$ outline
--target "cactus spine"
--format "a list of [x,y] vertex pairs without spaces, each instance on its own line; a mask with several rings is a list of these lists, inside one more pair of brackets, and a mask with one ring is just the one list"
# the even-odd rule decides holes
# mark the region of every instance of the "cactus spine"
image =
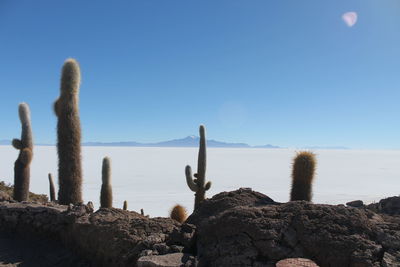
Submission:
[[79,101],[80,71],[79,65],[77,61],[73,59],[67,59],[64,64],[62,70],[60,97],[54,102],[54,110],[58,119],[57,126],[57,148],[59,160],[58,165],[59,188],[58,197],[59,203],[64,205],[71,204],[77,204],[82,203],[82,180],[81,157],[81,131],[78,105]]
[[170,218],[171,218],[181,223],[185,222],[187,218],[187,214],[186,210],[183,206],[179,205],[175,205],[171,211],[170,214]]
[[107,156],[103,159],[102,170],[102,183],[100,201],[102,209],[103,208],[112,208],[112,196],[111,175],[111,165],[110,160]]
[[210,181],[205,184],[206,164],[206,146],[205,127],[202,125],[200,125],[199,130],[200,136],[200,140],[198,158],[198,167],[197,172],[198,173],[194,174],[195,179],[193,180],[191,167],[188,164],[185,169],[186,181],[188,186],[195,194],[195,202],[194,209],[196,209],[199,205],[205,198],[205,192],[210,189],[211,185]]
[[311,201],[312,197],[312,183],[314,178],[314,174],[316,166],[315,154],[311,152],[304,151],[298,152],[293,162],[292,179],[292,184],[290,200],[292,201],[299,200]]
[[123,210],[127,210],[128,208],[128,204],[126,200],[125,200],[123,204]]
[[32,160],[33,156],[33,145],[31,125],[30,114],[29,106],[25,103],[21,103],[19,106],[19,116],[22,126],[21,139],[13,139],[12,144],[14,148],[20,150],[19,156],[15,162],[14,169],[14,189],[13,191],[14,199],[18,201],[27,201],[29,197],[30,171],[30,164]]
[[48,175],[49,183],[50,199],[51,203],[52,202],[56,201],[55,194],[55,188],[53,180],[52,175],[50,172]]

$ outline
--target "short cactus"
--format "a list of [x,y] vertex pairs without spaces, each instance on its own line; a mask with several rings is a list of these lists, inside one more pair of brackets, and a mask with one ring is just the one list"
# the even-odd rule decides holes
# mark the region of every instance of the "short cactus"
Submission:
[[295,158],[294,158],[292,174],[292,184],[290,200],[292,201],[299,200],[311,201],[312,197],[312,183],[314,178],[314,174],[316,166],[315,154],[311,152],[304,151],[302,152],[298,152]]
[[185,222],[187,218],[187,212],[185,208],[183,206],[179,205],[175,205],[172,209],[170,213],[170,218],[171,218],[181,223]]
[[58,166],[59,188],[58,197],[59,203],[65,205],[82,203],[82,179],[81,156],[81,131],[78,105],[79,101],[80,71],[79,65],[77,61],[73,59],[66,59],[62,71],[60,97],[54,102],[54,110],[58,119],[57,128],[57,148],[59,160]]
[[49,183],[50,199],[51,203],[52,202],[56,201],[55,194],[55,189],[54,182],[52,176],[52,175],[50,172],[48,175]]
[[22,128],[21,139],[13,139],[12,144],[16,149],[20,150],[19,156],[15,162],[14,169],[14,184],[13,195],[15,200],[20,201],[27,201],[29,197],[30,171],[30,164],[32,160],[33,156],[33,142],[31,126],[30,113],[29,106],[25,103],[20,103],[19,106],[19,117],[21,122]]
[[111,177],[111,165],[110,160],[107,156],[103,159],[102,168],[102,185],[101,190],[100,203],[102,208],[112,208],[112,202],[113,198],[112,194]]
[[128,208],[128,204],[126,200],[125,200],[123,204],[123,210],[127,210]]
[[191,167],[188,164],[185,169],[186,181],[188,186],[195,194],[195,202],[194,209],[196,209],[199,205],[205,198],[205,192],[210,189],[211,185],[210,181],[205,184],[206,164],[206,146],[205,127],[202,125],[200,125],[199,130],[200,136],[200,140],[198,158],[198,167],[197,172],[198,173],[194,174],[195,179],[193,180]]

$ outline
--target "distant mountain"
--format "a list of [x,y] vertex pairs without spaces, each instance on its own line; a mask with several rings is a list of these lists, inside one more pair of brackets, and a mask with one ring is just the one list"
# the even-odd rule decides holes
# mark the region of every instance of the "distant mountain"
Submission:
[[[196,136],[188,136],[181,139],[176,139],[154,143],[149,143],[127,142],[112,142],[108,143],[96,142],[89,142],[81,144],[84,146],[121,146],[144,147],[198,147],[200,138]],[[243,148],[250,148],[249,144],[241,143],[230,143],[222,142],[214,140],[207,140],[207,147],[220,147]]]
[[[188,136],[184,138],[165,141],[153,143],[141,143],[132,141],[118,142],[87,142],[81,144],[84,146],[103,146],[126,147],[198,147],[200,138],[197,136]],[[209,139],[211,140],[207,140],[207,147],[228,148],[260,148],[271,149],[284,148],[269,144],[263,145],[251,146],[245,143],[230,143]],[[300,149],[351,149],[343,146],[308,146],[307,147],[303,147]],[[11,140],[0,140],[0,145],[11,145]],[[35,144],[41,146],[53,146],[53,144]]]
[[0,140],[0,145],[11,145],[11,140]]
[[136,142],[85,142],[87,143],[82,143],[83,146],[116,146],[120,147],[131,146],[143,146],[143,144]]
[[255,148],[281,148],[283,147],[276,146],[269,144],[265,145],[252,146]]
[[[103,146],[126,147],[198,147],[200,138],[197,136],[188,136],[181,139],[176,139],[154,143],[141,143],[132,141],[120,142],[87,142],[81,144],[84,146]],[[279,146],[269,145],[271,144],[256,146],[251,146],[245,143],[230,143],[209,139],[211,140],[207,140],[207,147],[230,148],[280,148]],[[11,140],[0,140],[0,145],[11,145]],[[42,146],[54,146],[51,144],[36,144]]]
[[336,149],[343,150],[347,150],[351,149],[349,147],[341,146],[309,146],[307,147],[302,147],[305,149]]

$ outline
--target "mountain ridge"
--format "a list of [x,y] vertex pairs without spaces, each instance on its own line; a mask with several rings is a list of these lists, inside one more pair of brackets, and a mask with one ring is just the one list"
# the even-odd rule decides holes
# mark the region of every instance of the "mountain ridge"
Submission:
[[[134,141],[105,142],[86,142],[82,143],[82,146],[88,146],[129,147],[198,147],[200,137],[191,135],[180,139],[174,139],[165,141],[150,143],[142,143]],[[207,147],[226,148],[263,148],[270,149],[287,148],[269,144],[263,145],[258,145],[252,146],[245,143],[232,143],[214,140],[215,139],[207,139]],[[296,149],[339,149],[346,150],[351,148],[343,146],[305,146],[303,147],[299,147]],[[11,145],[11,140],[0,140],[0,145]],[[53,146],[56,144],[47,144],[39,143],[38,146]]]
[[[82,143],[82,146],[106,146],[129,147],[198,147],[200,138],[197,136],[189,136],[179,139],[175,139],[164,141],[152,143],[142,143],[134,141],[107,142],[86,142]],[[210,147],[233,148],[281,148],[281,147],[269,144],[265,145],[257,146],[251,146],[245,143],[232,143],[219,141],[211,139],[207,139],[207,146]],[[0,140],[0,145],[11,145],[11,140]],[[36,144],[42,146],[51,146],[54,144]]]

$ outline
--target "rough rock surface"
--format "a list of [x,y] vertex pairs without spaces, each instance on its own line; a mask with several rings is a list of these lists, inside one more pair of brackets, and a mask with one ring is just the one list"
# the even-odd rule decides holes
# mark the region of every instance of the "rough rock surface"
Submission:
[[140,256],[164,254],[183,251],[184,244],[188,247],[194,234],[194,228],[190,225],[181,228],[179,223],[169,218],[149,218],[133,212],[116,209],[101,209],[93,213],[91,207],[86,205],[74,206],[64,206],[53,204],[42,205],[30,203],[14,203],[2,202],[0,206],[0,231],[27,236],[31,235],[61,241],[67,247],[72,249],[81,256],[86,258],[95,266],[135,266],[137,260]]
[[0,191],[0,201],[7,201],[11,200],[11,198],[9,194],[4,191]]
[[317,205],[301,201],[297,201],[281,204],[276,203],[266,196],[248,189],[241,189],[236,191],[221,193],[208,200],[204,201],[197,211],[188,218],[187,222],[196,225],[197,246],[199,266],[273,266],[277,261],[287,258],[310,258],[320,266],[384,266],[389,261],[396,264],[400,264],[400,217],[383,215],[379,215],[369,210],[349,207],[342,205]]
[[300,258],[291,258],[289,259],[285,259],[278,262],[277,261],[276,267],[319,267],[314,262],[308,259]]
[[378,212],[379,212],[391,215],[400,215],[400,197],[396,196],[395,197],[391,197],[384,199],[380,200],[378,206]]
[[[306,258],[312,260],[321,267],[342,266],[364,267],[371,266],[400,266],[400,215],[400,197],[388,198],[374,204],[357,208],[340,205],[319,205],[301,201],[278,203],[266,196],[248,189],[241,189],[231,192],[224,192],[204,201],[183,225],[169,218],[149,218],[138,213],[116,209],[101,209],[93,213],[93,205],[63,206],[52,203],[45,204],[9,201],[0,202],[0,233],[7,233],[14,237],[19,235],[28,240],[34,237],[44,240],[52,240],[72,251],[58,251],[60,257],[74,253],[80,256],[73,259],[75,265],[89,261],[92,266],[173,266],[193,266],[197,261],[199,266],[274,266],[280,260],[290,258]],[[46,253],[34,257],[42,259]],[[2,258],[0,242],[0,264]],[[195,260],[190,254],[198,255]]]
[[172,254],[160,255],[144,256],[140,258],[137,262],[137,267],[192,267],[196,266],[195,258],[190,254],[180,253],[170,253]]
[[65,267],[75,266],[78,267],[85,267],[90,266],[90,262],[84,260],[74,254],[59,243],[48,239],[17,236],[5,233],[0,233],[0,267],[7,267],[22,266],[29,267],[38,266]]

